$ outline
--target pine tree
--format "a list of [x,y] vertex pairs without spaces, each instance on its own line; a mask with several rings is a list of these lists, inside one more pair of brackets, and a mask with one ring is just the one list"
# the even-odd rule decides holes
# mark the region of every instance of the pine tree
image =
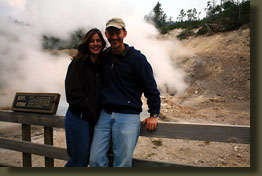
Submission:
[[180,12],[180,13],[177,18],[178,22],[179,20],[181,23],[186,15],[185,11],[184,10],[183,8]]
[[159,28],[166,24],[166,19],[167,17],[162,8],[160,3],[158,1],[156,5],[153,9],[154,14],[153,17],[153,21],[155,24],[157,28]]

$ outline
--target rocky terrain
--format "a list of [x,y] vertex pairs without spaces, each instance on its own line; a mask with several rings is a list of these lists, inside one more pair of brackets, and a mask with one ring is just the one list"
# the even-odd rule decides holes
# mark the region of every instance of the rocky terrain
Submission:
[[[187,122],[196,123],[213,124],[250,125],[250,28],[247,26],[243,26],[238,30],[229,32],[219,33],[209,36],[197,36],[191,37],[182,41],[184,47],[195,53],[192,57],[184,57],[178,58],[178,65],[183,68],[187,74],[186,81],[190,86],[183,94],[177,95],[167,93],[161,95],[162,106],[161,107],[161,121],[165,121],[187,123]],[[250,167],[250,145],[246,144],[224,143],[216,142],[183,140],[140,137],[134,155],[135,158],[166,161],[185,164],[214,167]],[[21,166],[21,153],[0,149],[0,163],[6,163],[12,165]],[[64,130],[60,129],[55,129],[54,136],[54,145],[66,148]],[[35,135],[32,140],[43,144],[42,129],[34,127],[33,131]],[[33,155],[33,166],[44,166],[44,158]],[[162,38],[175,39],[179,31],[175,30],[167,34],[160,37]],[[64,165],[65,161],[55,160],[55,166],[60,167]],[[16,139],[20,138],[19,134],[8,135],[2,134],[7,137]]]

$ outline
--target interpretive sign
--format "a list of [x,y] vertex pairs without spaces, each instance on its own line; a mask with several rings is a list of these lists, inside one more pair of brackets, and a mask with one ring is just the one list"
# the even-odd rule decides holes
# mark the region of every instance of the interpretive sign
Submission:
[[13,111],[28,112],[41,113],[52,114],[56,114],[56,113],[60,98],[60,94],[54,93],[27,93],[17,92],[14,99],[13,103],[12,108]]

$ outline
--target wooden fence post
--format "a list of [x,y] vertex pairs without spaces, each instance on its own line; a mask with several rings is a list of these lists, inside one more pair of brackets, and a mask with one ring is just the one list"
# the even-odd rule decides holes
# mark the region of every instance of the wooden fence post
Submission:
[[[53,128],[51,127],[44,127],[44,144],[51,145],[53,145]],[[53,158],[45,157],[45,167],[54,167],[54,160]]]
[[[22,140],[25,141],[31,142],[31,125],[22,124]],[[32,158],[30,153],[23,153],[22,157],[23,159],[23,167],[32,167]]]

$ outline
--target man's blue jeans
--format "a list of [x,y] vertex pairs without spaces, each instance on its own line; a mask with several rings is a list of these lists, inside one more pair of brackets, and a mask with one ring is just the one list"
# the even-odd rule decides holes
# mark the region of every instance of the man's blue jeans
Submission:
[[102,110],[97,124],[95,126],[93,139],[91,147],[90,158],[90,167],[108,167],[109,161],[107,155],[108,151],[110,147],[110,142],[112,138],[113,147],[114,159],[113,167],[132,167],[132,158],[133,154],[140,132],[140,114],[131,114],[115,113],[109,114]]
[[66,163],[65,167],[86,167],[89,163],[90,150],[91,140],[93,132],[93,128],[89,125],[88,121],[82,119],[78,117],[73,114],[68,110],[67,111],[65,121],[66,142],[67,146],[67,151],[70,157],[69,161]]

